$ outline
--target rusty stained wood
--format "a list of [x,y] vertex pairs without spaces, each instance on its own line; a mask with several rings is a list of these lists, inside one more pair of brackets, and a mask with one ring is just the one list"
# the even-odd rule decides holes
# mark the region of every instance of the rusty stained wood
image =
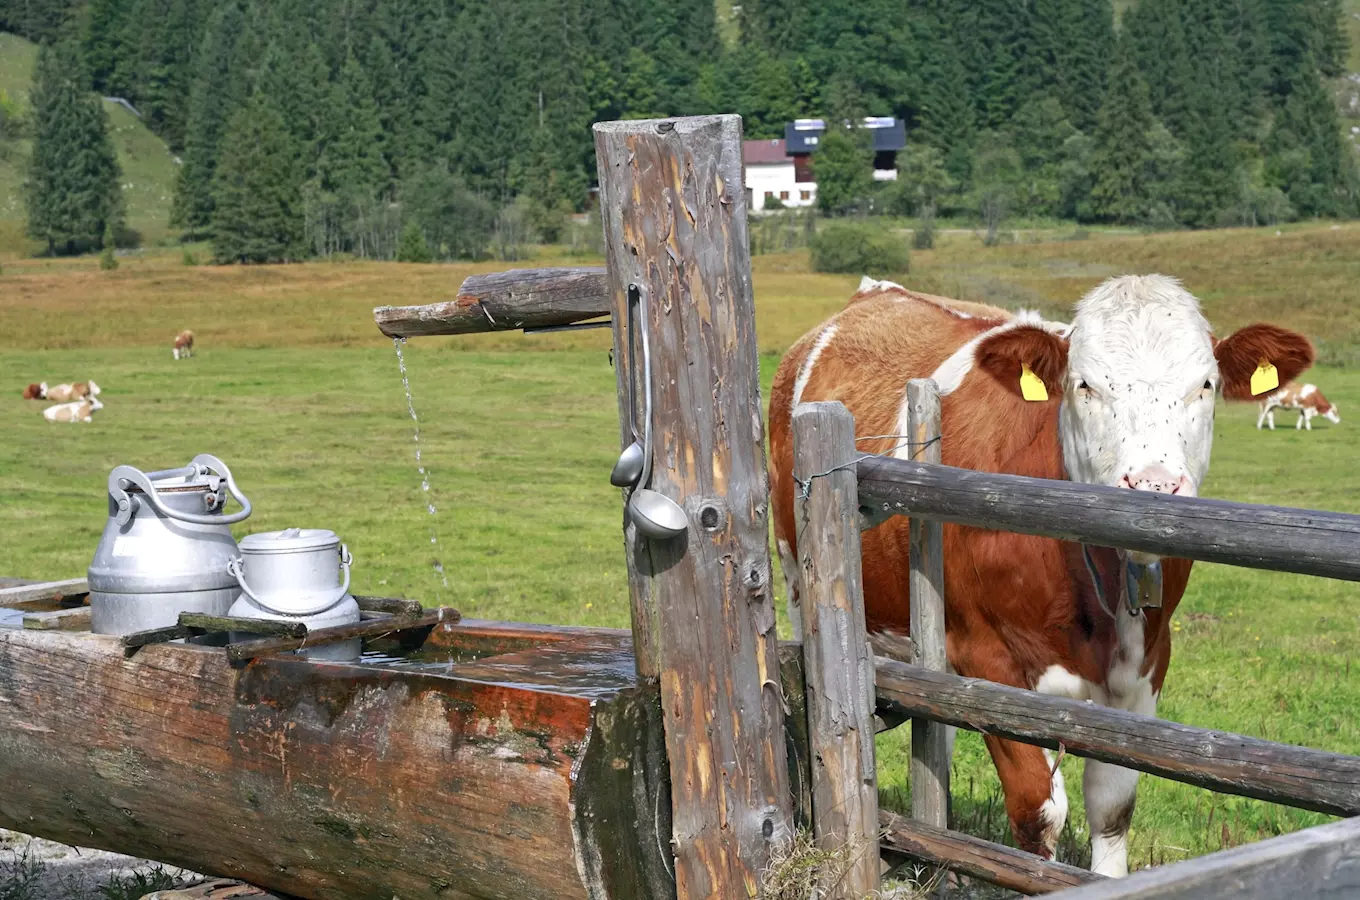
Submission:
[[1093,545],[1136,550],[1157,555],[1360,581],[1360,515],[1175,496],[1064,481],[985,472],[871,455],[857,463],[862,514],[869,526],[891,515],[916,515],[936,521],[1043,536]]
[[829,896],[843,900],[858,900],[880,888],[879,860],[873,851],[879,826],[875,761],[874,674],[873,654],[866,635],[854,464],[856,456],[853,415],[839,402],[801,403],[792,417],[795,477],[805,486],[796,496],[805,679],[812,775],[814,833],[819,845],[828,850],[849,849],[851,862]]
[[[672,792],[673,844],[679,898],[754,896],[771,845],[792,834],[790,801],[768,541],[768,490],[741,155],[741,120],[735,115],[602,123],[594,125],[613,320],[623,320],[630,283],[642,289],[652,356],[655,449],[652,488],[682,504],[690,522],[687,533],[670,541],[644,541],[630,529],[625,538],[640,670],[648,675],[650,646],[657,646]],[[626,363],[628,335],[616,330],[615,364]]]
[[602,267],[559,268],[516,269],[498,273],[472,275],[465,279],[455,299],[425,305],[400,307],[384,306],[374,308],[374,318],[380,330],[389,337],[405,337],[468,334],[566,325],[606,315],[610,310],[606,273]]
[[[931,671],[944,671],[946,667],[943,531],[940,522],[914,517],[909,522],[909,569],[910,631],[915,651],[915,663]],[[948,825],[950,763],[946,726],[915,717],[912,721],[912,753],[910,776],[913,819],[942,829]],[[914,461],[938,464],[941,459],[941,404],[937,385],[931,379],[912,379],[907,384],[908,423],[908,444]]]
[[[614,690],[577,690],[575,679],[539,686],[486,683],[460,678],[457,665],[415,671],[270,656],[236,668],[220,649],[184,644],[149,645],[128,661],[112,636],[13,630],[0,633],[0,825],[62,842],[150,858],[313,900],[360,900],[398,896],[406,900],[667,900],[675,894],[664,854],[669,826],[660,707],[656,687],[636,684]],[[479,640],[469,628],[436,627],[440,660]],[[510,640],[517,628],[498,625],[492,642]],[[632,670],[625,645],[613,668]]]
[[1125,878],[1107,880],[1053,895],[1064,900],[1305,900],[1350,900],[1360,895],[1360,817],[1308,828],[1294,833],[1176,863],[1141,870]]
[[883,831],[882,848],[887,856],[901,855],[1028,895],[1046,894],[1107,879],[1090,871],[1044,859],[1036,855],[959,832],[932,826],[884,811],[879,815]]
[[881,708],[1056,750],[1060,743],[1067,752],[1221,792],[1255,798],[1334,815],[1360,816],[1360,758],[1191,726],[1121,710],[911,666],[878,657],[876,661],[877,700]]

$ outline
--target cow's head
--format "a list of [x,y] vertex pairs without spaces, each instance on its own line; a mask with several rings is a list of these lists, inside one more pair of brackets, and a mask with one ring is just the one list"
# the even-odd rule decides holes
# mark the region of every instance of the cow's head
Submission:
[[1220,341],[1213,337],[1196,299],[1174,279],[1156,275],[1111,278],[1079,301],[1073,321],[1065,334],[1026,324],[998,332],[980,342],[975,355],[977,365],[1019,394],[1024,366],[1044,382],[1050,402],[1061,402],[1059,427],[1067,475],[1074,481],[1195,496],[1207,472],[1213,433],[1215,394],[1220,391],[1227,400],[1251,399],[1251,377],[1263,360],[1275,366],[1281,385],[1311,366],[1315,353],[1307,337],[1270,324],[1249,325]]

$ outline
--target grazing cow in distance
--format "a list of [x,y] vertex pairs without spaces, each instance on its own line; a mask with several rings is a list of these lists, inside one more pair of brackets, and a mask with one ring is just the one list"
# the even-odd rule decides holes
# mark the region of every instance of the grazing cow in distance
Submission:
[[36,399],[46,399],[48,387],[45,381],[41,383],[31,383],[23,390],[23,397],[25,400]]
[[1338,407],[1328,401],[1316,385],[1309,383],[1301,386],[1294,382],[1289,382],[1281,389],[1269,395],[1260,402],[1260,415],[1257,422],[1258,431],[1267,423],[1271,431],[1275,429],[1274,412],[1275,408],[1299,410],[1300,415],[1295,428],[1311,430],[1311,418],[1320,415],[1336,424],[1340,423]]
[[194,333],[189,330],[184,330],[177,335],[174,341],[172,353],[175,360],[186,359],[193,355],[194,341]]
[[51,422],[81,422],[88,423],[92,421],[93,413],[103,408],[103,404],[96,397],[90,397],[85,400],[63,403],[47,407],[43,412],[44,418]]
[[93,380],[86,382],[79,382],[71,384],[61,384],[48,388],[44,398],[57,403],[63,403],[96,397],[102,392],[99,387]]
[[[801,402],[840,400],[854,414],[859,435],[884,436],[858,442],[861,451],[910,458],[911,450],[897,437],[907,432],[906,384],[912,378],[934,378],[942,396],[942,460],[948,466],[1189,496],[1196,495],[1208,469],[1216,399],[1250,400],[1250,377],[1264,357],[1286,381],[1311,365],[1315,350],[1304,336],[1267,323],[1248,326],[1221,340],[1214,337],[1196,299],[1174,279],[1159,275],[1109,279],[1081,299],[1070,324],[912,292],[896,284],[866,280],[846,308],[804,336],[781,361],[769,400],[771,486],[776,542],[788,586],[791,619],[801,631],[797,534],[791,426],[793,410]],[[1170,619],[1187,585],[1191,561],[1164,559],[1162,607],[1140,609],[1125,596],[1125,567],[1153,561],[1141,554],[947,523],[943,526],[947,659],[958,674],[1153,715],[1170,659]],[[1068,812],[1062,773],[1046,750],[986,735],[985,740],[1001,780],[1012,830],[1020,848],[1051,858]],[[909,631],[909,522],[898,515],[862,535],[862,571],[868,630]],[[1127,841],[1139,773],[1087,759],[1082,780],[1096,873],[1117,876],[1127,874]]]

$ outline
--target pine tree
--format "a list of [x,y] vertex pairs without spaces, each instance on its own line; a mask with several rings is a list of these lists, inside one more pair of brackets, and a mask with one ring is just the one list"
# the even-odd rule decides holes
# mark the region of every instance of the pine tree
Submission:
[[220,161],[214,176],[214,206],[211,224],[215,260],[219,263],[259,263],[299,260],[304,254],[300,167],[287,128],[271,99],[258,92],[249,103],[232,116],[222,141]]
[[423,232],[415,222],[409,222],[403,230],[397,252],[397,258],[398,262],[419,263],[430,263],[433,258],[431,251],[425,239]]
[[115,236],[113,227],[111,223],[106,226],[102,239],[102,249],[99,261],[100,269],[104,271],[114,271],[120,266],[115,253]]
[[852,210],[868,198],[872,188],[872,152],[869,147],[867,133],[863,130],[832,126],[825,132],[812,162],[817,184],[817,201],[820,209],[835,214]]
[[46,243],[48,253],[72,253],[88,247],[98,246],[107,229],[122,227],[124,212],[118,161],[109,135],[107,117],[99,100],[91,91],[77,45],[70,41],[40,49],[31,101],[33,108],[33,144],[25,193],[29,235]]
[[1121,222],[1139,221],[1147,214],[1150,202],[1145,179],[1152,152],[1149,136],[1154,123],[1147,85],[1138,69],[1132,48],[1126,39],[1119,43],[1110,77],[1110,81],[1094,135],[1095,146],[1091,166],[1096,177],[1090,195],[1094,214],[1103,219]]
[[369,81],[356,58],[349,56],[332,91],[325,144],[318,167],[323,187],[327,190],[363,201],[370,201],[387,192],[390,180],[390,170],[383,154],[384,135]]
[[186,229],[189,237],[203,233],[211,221],[213,209],[213,176],[219,157],[219,145],[228,119],[235,108],[235,98],[223,88],[232,80],[238,35],[243,26],[241,10],[230,1],[213,14],[203,46],[199,53],[190,101],[182,164],[177,174],[175,194],[171,212],[171,222]]
[[1355,215],[1355,157],[1346,145],[1341,134],[1335,103],[1323,86],[1319,75],[1315,73],[1310,77],[1302,73],[1289,78],[1294,88],[1274,122],[1265,143],[1267,183],[1283,190],[1297,213],[1307,216]]

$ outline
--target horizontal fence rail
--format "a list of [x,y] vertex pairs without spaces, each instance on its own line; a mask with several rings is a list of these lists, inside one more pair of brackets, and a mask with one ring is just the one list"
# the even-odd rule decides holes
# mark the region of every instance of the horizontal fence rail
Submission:
[[1097,882],[1051,895],[1062,900],[1301,900],[1319,898],[1335,900],[1360,896],[1360,819],[1347,819],[1178,863],[1141,870],[1125,878]]
[[1360,758],[1179,724],[1162,719],[911,666],[879,657],[876,661],[876,692],[879,705],[895,713],[924,718],[1053,749],[1063,745],[1067,752],[1217,791],[1340,816],[1360,816]]
[[991,473],[870,455],[857,463],[861,514],[872,523],[893,515],[907,515],[983,528],[1044,536],[1088,544],[1233,565],[1360,581],[1360,516],[1346,514],[1176,496],[1070,482]]
[[610,314],[611,306],[607,275],[604,267],[525,269],[469,276],[460,288],[456,299],[418,306],[385,306],[374,308],[374,318],[380,330],[389,337],[468,334],[507,330],[557,328]]

